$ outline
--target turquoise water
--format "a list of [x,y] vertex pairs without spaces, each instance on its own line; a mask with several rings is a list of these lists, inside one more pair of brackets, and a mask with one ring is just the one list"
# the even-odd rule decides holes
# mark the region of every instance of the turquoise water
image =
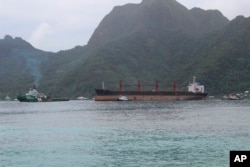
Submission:
[[138,167],[136,166],[149,167],[229,167],[229,150],[250,150],[250,100],[236,101],[206,100],[205,101],[156,102],[110,102],[76,101],[48,103],[30,103],[8,102],[0,102],[0,167],[7,167],[98,167],[102,166],[121,167]]

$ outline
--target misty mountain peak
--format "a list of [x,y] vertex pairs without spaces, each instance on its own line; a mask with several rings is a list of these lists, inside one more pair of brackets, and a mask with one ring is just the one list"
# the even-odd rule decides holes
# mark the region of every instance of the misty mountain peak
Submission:
[[9,41],[13,40],[13,37],[9,35],[5,35],[4,39],[5,41]]
[[7,48],[7,46],[14,48],[33,48],[33,46],[29,43],[22,39],[23,38],[17,37],[13,38],[13,37],[9,35],[5,35],[4,39],[2,40],[0,40],[0,45],[5,45],[6,47],[4,48]]
[[199,36],[214,31],[219,30],[225,27],[229,22],[229,20],[223,16],[220,12],[216,11],[206,11],[201,9],[197,9],[189,10],[184,6],[175,0],[144,0],[139,4],[132,4],[116,7],[103,19],[93,34],[89,42],[90,45],[96,47],[100,46],[104,44],[121,38],[125,38],[133,34],[140,33],[156,33],[163,34],[167,32],[171,34],[174,33],[179,32],[193,36]]
[[143,0],[142,3],[144,5],[151,5],[156,3],[160,4],[164,3],[165,4],[174,4],[179,3],[175,0]]

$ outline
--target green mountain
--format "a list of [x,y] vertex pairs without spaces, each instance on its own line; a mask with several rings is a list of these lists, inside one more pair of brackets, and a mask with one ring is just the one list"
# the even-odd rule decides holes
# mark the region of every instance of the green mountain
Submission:
[[[124,83],[131,84],[136,84],[138,80],[145,84],[152,84],[156,81],[169,85],[167,89],[172,89],[172,82],[177,80],[178,88],[186,90],[186,86],[195,74],[198,78],[198,80],[206,86],[206,90],[211,94],[218,94],[249,90],[250,84],[250,79],[248,74],[250,70],[250,45],[250,36],[249,32],[250,24],[250,18],[238,17],[231,21],[226,18],[217,10],[209,10],[207,11],[197,8],[189,10],[185,7],[174,0],[144,0],[139,4],[129,4],[122,6],[116,7],[104,18],[96,29],[91,38],[87,46],[78,46],[70,50],[53,53],[44,52],[36,49],[26,42],[19,38],[14,39],[7,35],[0,43],[0,96],[13,95],[27,90],[27,87],[34,83],[38,85],[40,90],[51,96],[65,96],[73,98],[81,95],[92,97],[95,93],[93,88],[100,88],[103,81],[107,89],[118,89],[118,82],[122,79]],[[143,87],[143,89],[152,89],[152,87]],[[133,87],[129,87],[126,89],[133,89]]]
[[[82,62],[71,71],[60,84],[64,89],[69,84],[71,89],[64,90],[66,94],[73,92],[84,92],[88,95],[94,95],[94,88],[100,87],[103,80],[108,87],[117,89],[118,81],[122,80],[127,83],[135,83],[139,80],[148,83],[153,83],[157,80],[163,83],[167,83],[171,86],[173,80],[177,80],[180,84],[180,88],[185,86],[195,73],[186,76],[181,74],[187,71],[182,69],[189,61],[190,54],[193,49],[189,45],[199,39],[200,37],[213,32],[221,30],[227,26],[230,22],[218,11],[206,11],[199,9],[195,9],[189,10],[174,0],[166,1],[163,0],[157,1],[144,1],[140,4],[129,4],[124,6],[116,7],[104,18],[92,36],[87,47],[93,49],[89,54],[88,59]],[[204,21],[208,22],[204,25]]]
[[[217,93],[217,92],[221,93],[240,92],[250,89],[250,78],[249,74],[250,70],[250,35],[249,31],[250,25],[250,18],[245,18],[242,16],[240,16],[235,19],[222,31],[218,33],[211,34],[210,36],[204,37],[200,40],[200,47],[199,49],[203,56],[199,59],[202,63],[197,67],[199,68],[196,72],[201,76],[201,78],[206,84],[209,88],[211,92]],[[196,57],[200,56],[197,52]]]
[[4,39],[0,40],[0,97],[8,95],[12,96],[18,94],[23,88],[28,89],[27,85],[31,85],[34,84],[39,85],[43,75],[41,71],[41,65],[46,62],[51,54],[40,50],[36,49],[28,43],[20,38],[13,39],[10,35],[6,35]]
[[222,15],[219,11],[215,10],[210,10],[206,11],[201,9],[196,8],[189,10],[175,0],[145,0],[140,4],[128,4],[124,6],[115,7],[102,21],[98,27],[95,31],[89,42],[89,45],[95,46],[95,47],[118,39],[125,38],[132,35],[139,33],[150,33],[154,34],[167,33],[182,33],[188,35],[195,36],[200,35],[222,29],[229,23],[229,20]]

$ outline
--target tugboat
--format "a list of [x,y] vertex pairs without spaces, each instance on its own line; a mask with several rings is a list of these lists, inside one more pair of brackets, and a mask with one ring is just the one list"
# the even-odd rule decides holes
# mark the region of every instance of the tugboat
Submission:
[[69,101],[69,99],[65,98],[52,98],[49,96],[44,95],[46,94],[40,93],[36,90],[35,86],[34,84],[33,88],[29,88],[31,89],[24,95],[20,95],[16,98],[21,102],[47,102],[64,101]]

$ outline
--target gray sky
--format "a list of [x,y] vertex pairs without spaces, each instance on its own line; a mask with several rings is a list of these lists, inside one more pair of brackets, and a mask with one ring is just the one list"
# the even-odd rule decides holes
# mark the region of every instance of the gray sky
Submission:
[[[2,39],[7,34],[8,34],[14,37],[20,37],[29,42],[36,48],[46,51],[57,51],[70,49],[78,45],[85,45],[104,16],[108,14],[112,9],[115,6],[123,5],[127,3],[139,3],[143,0],[0,0],[0,39]],[[176,0],[188,8],[199,7],[203,9],[219,9],[227,18],[232,19],[239,15],[250,16],[250,0]]]

